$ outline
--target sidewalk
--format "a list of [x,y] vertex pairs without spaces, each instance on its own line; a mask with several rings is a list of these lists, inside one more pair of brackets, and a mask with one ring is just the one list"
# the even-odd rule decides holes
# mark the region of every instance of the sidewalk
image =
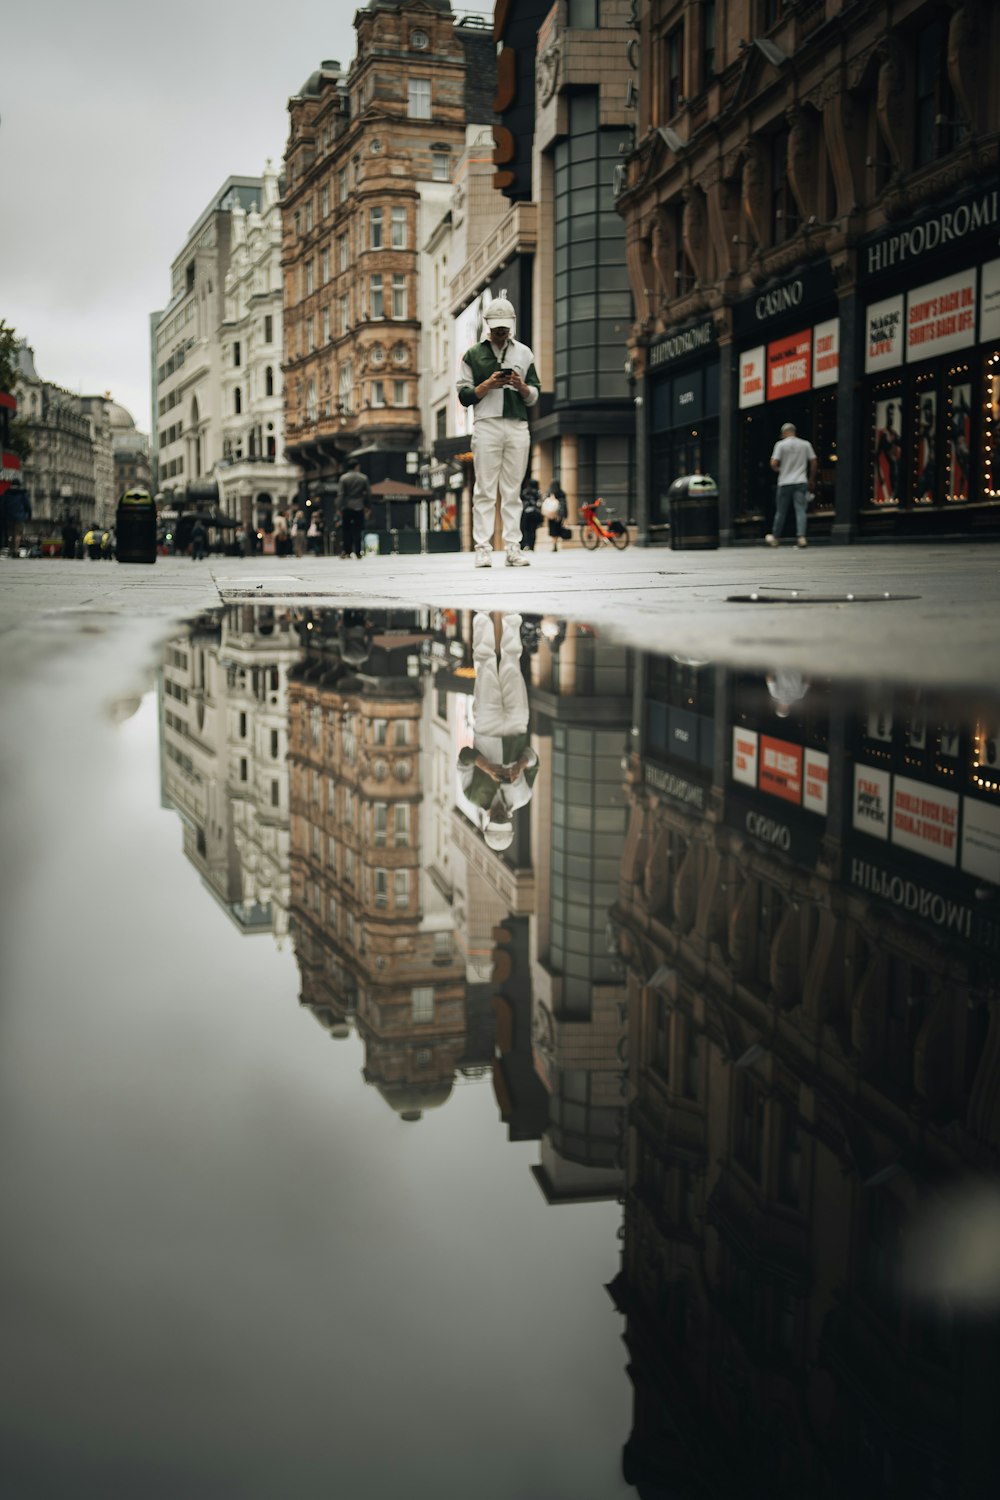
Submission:
[[664,549],[538,551],[530,569],[506,569],[499,553],[491,571],[474,570],[470,554],[425,557],[213,559],[197,565],[187,558],[162,558],[148,567],[80,561],[0,559],[0,623],[4,675],[19,671],[66,640],[115,619],[144,635],[161,635],[176,621],[229,602],[281,602],[305,608],[349,606],[515,610],[585,622],[619,641],[699,659],[766,667],[797,666],[830,676],[879,675],[943,686],[995,687],[1000,679],[1000,547],[981,545],[896,545],[671,552]]

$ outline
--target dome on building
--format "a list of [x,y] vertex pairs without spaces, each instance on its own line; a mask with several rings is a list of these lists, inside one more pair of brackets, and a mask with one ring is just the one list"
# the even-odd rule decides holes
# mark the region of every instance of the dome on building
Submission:
[[426,1085],[402,1083],[376,1083],[376,1087],[386,1101],[402,1120],[409,1122],[419,1121],[425,1110],[437,1108],[446,1102],[452,1091],[452,1080],[447,1080]]
[[316,96],[321,92],[321,84],[323,77],[340,77],[342,73],[341,65],[338,60],[323,60],[319,69],[313,72],[299,91],[299,97]]
[[136,424],[130,413],[124,407],[113,401],[108,401],[108,419],[111,429],[121,432],[134,430]]

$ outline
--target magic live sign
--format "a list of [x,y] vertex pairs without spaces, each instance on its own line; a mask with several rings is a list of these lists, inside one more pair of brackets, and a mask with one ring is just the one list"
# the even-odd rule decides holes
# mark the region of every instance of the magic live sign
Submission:
[[553,7],[550,0],[497,0],[494,15],[493,40],[498,44],[497,81],[494,110],[499,119],[493,127],[495,172],[492,185],[513,203],[532,196],[531,160],[535,118],[535,58],[540,28]]

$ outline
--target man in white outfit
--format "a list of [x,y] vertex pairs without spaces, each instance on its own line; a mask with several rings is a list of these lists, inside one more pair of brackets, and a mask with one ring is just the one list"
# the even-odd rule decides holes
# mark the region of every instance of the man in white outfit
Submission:
[[492,545],[498,489],[506,566],[526,566],[530,562],[521,549],[521,486],[528,464],[531,443],[526,411],[538,401],[540,384],[531,349],[514,338],[515,315],[513,306],[504,296],[493,300],[484,313],[487,337],[466,352],[457,385],[461,405],[474,408],[472,450],[474,455],[473,532],[476,568],[492,565]]
[[794,423],[787,422],[782,425],[780,438],[773,450],[769,466],[778,474],[774,529],[765,536],[766,544],[777,548],[790,503],[794,504],[798,547],[806,548],[806,524],[808,497],[814,488],[817,465],[817,457],[811,444],[806,440],[798,437]]
[[500,651],[498,663],[493,620],[489,614],[478,612],[473,620],[473,659],[476,672],[473,699],[473,745],[459,751],[458,772],[463,807],[482,830],[487,846],[500,852],[513,842],[513,811],[529,802],[539,767],[538,754],[531,746],[528,730],[529,708],[526,684],[521,669],[521,615],[502,615]]

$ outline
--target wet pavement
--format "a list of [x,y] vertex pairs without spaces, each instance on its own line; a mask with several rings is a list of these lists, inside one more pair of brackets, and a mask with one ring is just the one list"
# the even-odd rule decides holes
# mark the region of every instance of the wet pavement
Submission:
[[[642,639],[642,602],[592,598],[589,622],[501,572],[478,612],[457,573],[449,606],[416,607],[416,570],[315,561],[396,600],[314,596],[304,568],[257,591],[259,564],[151,570],[145,590],[123,569],[50,565],[48,594],[19,615],[5,592],[3,1010],[0,1164],[7,1213],[3,1252],[3,1492],[19,1497],[481,1496],[485,1497],[984,1496],[997,1492],[1000,1265],[1000,701],[973,645],[944,681],[876,647],[833,672],[782,643],[781,605],[755,616],[772,652],[746,661],[743,646],[709,655],[714,603],[694,634]],[[923,563],[901,565],[895,586],[932,598],[940,625],[961,589]],[[703,587],[747,592],[749,568],[714,559]],[[843,575],[816,568],[814,589],[837,595]],[[550,582],[579,594],[573,559]],[[26,600],[32,581],[14,565],[3,575]]]

